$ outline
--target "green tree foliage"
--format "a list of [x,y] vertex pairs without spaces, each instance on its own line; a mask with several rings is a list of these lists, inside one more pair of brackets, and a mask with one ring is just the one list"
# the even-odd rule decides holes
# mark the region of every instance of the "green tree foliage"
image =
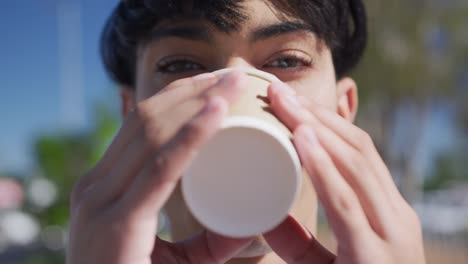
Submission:
[[[468,13],[468,1],[409,1],[405,0],[385,1],[377,1],[365,0],[369,15],[369,44],[364,59],[354,74],[359,86],[361,112],[358,116],[358,124],[372,135],[380,152],[398,179],[400,189],[409,201],[417,199],[417,193],[423,183],[418,179],[423,179],[417,163],[417,154],[424,131],[425,123],[430,121],[430,112],[433,104],[442,101],[452,101],[457,109],[466,108],[466,102],[460,99],[459,75],[466,74],[468,53],[468,34],[466,28]],[[398,115],[401,115],[402,106],[412,109],[412,113],[407,113],[412,120],[405,125],[405,149],[396,151],[393,147],[396,143],[393,133],[399,124]]]
[[459,152],[454,152],[439,156],[435,161],[435,168],[432,175],[425,181],[424,186],[424,190],[427,191],[439,190],[440,189],[449,188],[462,182],[468,182],[468,171],[465,167],[465,163],[468,157],[467,153]]
[[96,124],[91,130],[80,133],[64,133],[56,135],[45,135],[39,138],[35,146],[35,155],[37,162],[42,174],[59,186],[59,193],[57,202],[51,207],[40,214],[41,219],[43,224],[64,226],[68,220],[69,196],[74,183],[80,177],[97,161],[104,151],[108,143],[117,129],[118,121],[114,114],[102,107],[98,107],[96,113]]
[[67,222],[68,217],[69,195],[74,182],[84,172],[91,162],[91,146],[88,134],[81,135],[49,135],[39,138],[36,144],[36,152],[37,162],[43,175],[50,179],[59,189],[57,202],[54,205],[39,214],[42,224],[64,226]]
[[[69,200],[71,191],[75,182],[97,162],[104,152],[109,143],[118,129],[119,123],[117,115],[103,106],[98,106],[95,112],[96,116],[95,124],[90,130],[79,133],[64,132],[64,133],[44,135],[38,138],[35,145],[35,158],[42,175],[43,175],[58,186],[58,196],[57,200],[51,207],[39,212],[34,212],[39,219],[40,223],[43,228],[47,226],[60,226],[66,228],[69,218]],[[58,264],[64,262],[63,252],[59,251],[56,252],[44,249],[32,254],[28,263],[37,263]]]
[[425,1],[407,1],[403,0],[385,1],[374,1],[366,0],[369,16],[369,44],[366,55],[356,73],[361,88],[361,97],[365,101],[380,99],[383,104],[410,97],[414,102],[419,102],[439,96],[451,96],[455,94],[457,83],[456,74],[467,65],[466,60],[468,53],[468,34],[466,30],[466,19],[468,15],[468,2],[464,1]]

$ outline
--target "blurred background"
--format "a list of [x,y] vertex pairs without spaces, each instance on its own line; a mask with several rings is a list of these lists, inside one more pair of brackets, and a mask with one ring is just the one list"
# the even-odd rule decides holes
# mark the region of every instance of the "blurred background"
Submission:
[[[120,125],[118,90],[105,74],[99,58],[98,45],[99,35],[105,20],[118,0],[18,0],[3,2],[0,8],[0,85],[0,263],[63,264],[68,220],[68,198],[73,183],[97,161]],[[360,86],[360,108],[358,124],[370,133],[391,170],[399,189],[418,212],[423,226],[428,263],[468,263],[468,131],[468,0],[366,0],[369,15],[370,41],[365,58],[353,75]],[[336,245],[325,222],[322,218],[318,237],[332,248]]]

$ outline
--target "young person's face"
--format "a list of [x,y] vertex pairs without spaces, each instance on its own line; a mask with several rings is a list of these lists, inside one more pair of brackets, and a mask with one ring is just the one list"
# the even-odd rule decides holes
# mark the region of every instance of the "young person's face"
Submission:
[[[158,24],[153,39],[140,49],[137,64],[136,86],[133,93],[123,89],[122,94],[122,106],[124,114],[137,102],[148,98],[156,94],[164,87],[175,80],[228,67],[252,67],[275,75],[290,86],[300,95],[310,100],[336,112],[348,120],[353,121],[357,106],[356,86],[352,80],[347,78],[337,82],[330,49],[311,32],[302,29],[292,30],[279,30],[285,22],[304,23],[293,18],[288,18],[263,1],[253,0],[242,3],[248,11],[248,18],[238,31],[222,33],[205,21],[168,21]],[[166,205],[166,211],[169,217],[173,239],[178,240],[185,239],[198,232],[201,228],[189,213],[180,194],[180,190],[177,190]],[[314,190],[308,178],[304,175],[304,183],[300,198],[292,212],[293,215],[311,230],[315,231],[317,203]],[[240,255],[262,255],[262,243],[256,243]]]

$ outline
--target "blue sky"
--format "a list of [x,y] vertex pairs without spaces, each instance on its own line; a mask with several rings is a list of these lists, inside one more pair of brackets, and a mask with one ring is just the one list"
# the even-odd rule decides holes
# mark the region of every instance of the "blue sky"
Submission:
[[[27,171],[33,166],[31,148],[34,138],[43,133],[53,133],[66,129],[86,129],[92,122],[91,110],[97,102],[105,102],[116,107],[118,103],[116,88],[105,74],[98,53],[98,44],[99,36],[105,20],[118,0],[17,0],[15,1],[4,1],[0,10],[0,57],[2,61],[0,65],[0,122],[0,171]],[[432,119],[425,131],[430,131],[424,134],[421,163],[430,164],[429,153],[450,147],[454,143],[450,139],[456,136],[452,128],[451,113],[444,106],[433,109]],[[83,92],[80,96],[68,98],[72,106],[60,104],[64,97],[60,89],[60,77],[61,61],[77,57],[81,58],[81,63],[76,65],[81,71]],[[81,10],[81,37],[71,34],[65,42],[74,44],[71,50],[65,50],[65,57],[60,60],[59,29],[67,31],[68,27],[59,27],[60,18],[57,14],[57,7],[59,2]],[[81,85],[73,81],[80,76],[71,76],[72,85]],[[73,64],[69,72],[74,70]]]
[[83,105],[79,105],[78,113],[63,113],[61,104],[60,79],[59,64],[60,66],[57,5],[61,0],[17,0],[15,1],[4,1],[0,10],[0,34],[2,38],[0,45],[0,57],[2,61],[0,65],[0,81],[1,85],[0,106],[0,170],[25,170],[31,167],[31,144],[37,135],[56,131],[66,128],[83,129],[90,124],[90,118],[89,113],[95,103],[112,100],[109,104],[115,104],[116,98],[115,88],[105,74],[98,55],[98,45],[99,35],[105,20],[118,0],[68,0],[71,6],[78,4],[81,9],[81,25],[82,37],[80,43],[75,46],[81,47],[83,79]]

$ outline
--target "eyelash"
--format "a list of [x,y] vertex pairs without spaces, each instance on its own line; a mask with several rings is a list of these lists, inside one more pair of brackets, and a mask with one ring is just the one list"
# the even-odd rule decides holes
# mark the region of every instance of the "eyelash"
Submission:
[[[165,59],[158,63],[157,67],[157,71],[162,73],[169,74],[179,74],[184,73],[188,71],[195,70],[197,70],[202,71],[206,69],[200,64],[193,61],[192,59],[184,57],[175,57],[171,58]],[[176,70],[172,69],[172,70],[169,68],[176,66],[174,65],[179,65],[180,67],[181,63],[184,67],[188,64],[192,64],[190,65],[192,66],[185,70]],[[199,68],[193,68],[193,65],[197,66]]]
[[[184,57],[177,57],[173,58],[166,59],[158,63],[157,67],[157,71],[166,74],[182,74],[191,71],[206,71],[206,68],[200,64],[193,61],[192,59]],[[304,68],[310,67],[314,65],[314,60],[310,58],[305,58],[305,56],[294,54],[288,54],[277,58],[269,62],[262,67],[270,68],[277,68],[281,70],[294,71],[300,71]],[[271,66],[272,63],[277,62],[282,60],[290,64],[292,63],[290,62],[302,64],[300,66],[284,67],[285,65]],[[183,65],[184,69],[169,69],[172,67],[179,66]],[[190,65],[190,68],[185,66]]]
[[[310,67],[314,65],[314,61],[312,58],[308,58],[305,56],[298,54],[292,53],[290,54],[286,54],[279,57],[267,63],[264,67],[271,68],[276,68],[284,70],[300,71],[304,68],[306,68]],[[297,66],[287,67],[289,66],[283,67],[285,65],[272,66],[270,65],[274,63],[279,61],[283,61],[283,62],[287,61],[287,63],[291,64],[291,62],[302,64],[299,66],[295,65]]]

